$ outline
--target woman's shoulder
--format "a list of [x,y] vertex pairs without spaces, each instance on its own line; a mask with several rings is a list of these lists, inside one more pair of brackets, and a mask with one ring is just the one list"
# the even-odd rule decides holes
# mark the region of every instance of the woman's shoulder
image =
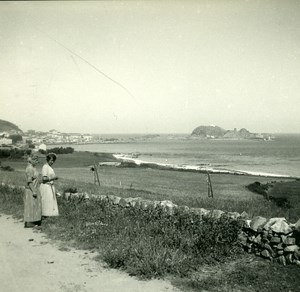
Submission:
[[45,163],[42,168],[42,170],[46,171],[47,170],[51,167],[46,163]]
[[45,173],[45,172],[47,173],[51,172],[49,173],[53,172],[53,169],[49,164],[45,163],[42,168],[42,172]]
[[25,170],[25,171],[27,174],[31,174],[35,172],[36,170],[37,169],[30,164],[28,164]]
[[28,163],[25,170],[27,171],[33,169],[33,166],[29,163]]

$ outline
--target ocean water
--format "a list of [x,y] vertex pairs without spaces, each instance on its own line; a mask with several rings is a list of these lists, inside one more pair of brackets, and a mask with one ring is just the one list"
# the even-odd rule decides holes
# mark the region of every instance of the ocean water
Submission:
[[[209,140],[197,139],[187,139],[188,135],[161,135],[158,137],[150,139],[140,139],[143,135],[129,135],[100,135],[104,138],[109,138],[114,137],[119,139],[123,139],[124,143],[106,144],[102,144],[68,145],[79,151],[103,152],[112,153],[120,153],[124,154],[139,153],[139,159],[144,161],[170,164],[206,166],[211,168],[240,171],[248,171],[260,173],[267,173],[300,177],[300,134],[278,134],[273,141],[253,140],[221,140],[213,139]],[[48,148],[53,147],[49,145]]]

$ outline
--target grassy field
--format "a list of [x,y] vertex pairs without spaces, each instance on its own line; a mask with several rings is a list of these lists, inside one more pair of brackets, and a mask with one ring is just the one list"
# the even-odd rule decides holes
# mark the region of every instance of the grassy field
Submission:
[[[77,188],[78,192],[86,192],[96,194],[106,194],[110,193],[122,197],[140,197],[153,200],[169,200],[179,205],[240,212],[246,211],[250,217],[258,215],[268,217],[285,217],[292,222],[297,221],[300,213],[300,181],[277,179],[260,177],[223,174],[211,174],[214,198],[208,198],[207,175],[202,173],[164,170],[145,168],[119,167],[103,166],[99,168],[100,187],[94,184],[94,174],[88,167],[98,162],[116,161],[112,155],[104,153],[74,152],[76,153],[59,155],[54,167],[56,173],[60,179],[56,183],[59,193],[70,187]],[[272,190],[272,196],[286,196],[292,203],[290,208],[281,208],[271,201],[267,201],[262,195],[249,191],[246,186],[257,181],[261,183],[277,182]],[[27,163],[21,160],[2,160],[2,165],[9,165],[14,168],[15,172],[1,172],[1,181],[16,185],[24,185],[25,181],[24,170]],[[40,163],[37,168],[40,170],[45,159],[41,154]]]
[[[261,259],[243,252],[237,241],[237,233],[241,227],[238,222],[227,218],[216,220],[210,218],[202,219],[196,214],[189,214],[179,210],[171,216],[159,209],[142,210],[129,208],[114,207],[105,201],[95,202],[73,200],[68,202],[60,198],[58,202],[61,216],[48,219],[42,223],[42,232],[52,239],[59,240],[63,250],[73,247],[99,254],[98,258],[106,263],[108,267],[121,269],[132,275],[145,279],[152,278],[167,278],[176,286],[186,292],[207,291],[244,291],[251,292],[258,291],[273,292],[285,290],[293,292],[298,290],[300,284],[299,273],[299,267],[295,265],[284,266]],[[0,186],[0,212],[14,215],[18,218],[22,218],[23,212],[23,190]]]
[[[71,246],[99,252],[99,259],[111,267],[120,269],[142,278],[169,278],[174,285],[185,291],[290,291],[298,291],[300,283],[298,266],[282,266],[244,253],[237,243],[236,235],[240,226],[230,220],[220,221],[203,220],[196,215],[192,217],[179,210],[174,216],[167,216],[158,210],[139,211],[114,207],[103,202],[92,203],[75,201],[69,202],[59,199],[60,216],[43,222],[41,230],[51,238],[62,241],[65,249]],[[56,183],[57,190],[62,193],[69,188],[75,188],[80,192],[87,192],[91,194],[109,194],[124,197],[138,197],[154,200],[170,200],[179,205],[240,212],[245,211],[251,216],[259,215],[269,217],[284,217],[295,222],[300,215],[299,190],[299,181],[289,180],[277,180],[259,177],[218,174],[211,175],[214,198],[208,198],[207,183],[205,174],[143,168],[99,167],[100,186],[94,184],[94,175],[89,166],[102,161],[115,161],[110,154],[96,154],[85,152],[77,152],[73,154],[59,155],[54,167],[59,179]],[[13,190],[0,186],[0,211],[9,214],[13,214],[19,218],[23,216],[22,190]],[[9,165],[15,169],[11,172],[0,171],[0,182],[20,186],[25,186],[24,170],[27,163],[23,160],[1,160],[3,166]],[[292,203],[290,208],[282,208],[271,201],[267,201],[264,196],[249,191],[246,186],[257,181],[263,184],[273,181],[273,187],[270,191],[270,195],[279,197],[286,196]],[[38,168],[40,170],[45,159],[42,154]]]

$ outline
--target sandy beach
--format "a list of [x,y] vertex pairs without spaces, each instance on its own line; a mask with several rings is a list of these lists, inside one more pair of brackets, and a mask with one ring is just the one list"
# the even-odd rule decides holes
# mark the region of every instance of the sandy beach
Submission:
[[183,165],[163,163],[156,163],[148,161],[144,161],[136,158],[130,157],[130,155],[122,154],[112,154],[118,160],[124,162],[132,163],[138,166],[144,166],[151,167],[151,166],[155,168],[158,167],[162,169],[180,170],[204,172],[219,174],[227,174],[240,175],[257,176],[275,178],[292,178],[299,179],[299,177],[292,176],[288,175],[271,173],[265,172],[251,171],[233,170],[217,168],[209,167],[203,167],[195,165]]

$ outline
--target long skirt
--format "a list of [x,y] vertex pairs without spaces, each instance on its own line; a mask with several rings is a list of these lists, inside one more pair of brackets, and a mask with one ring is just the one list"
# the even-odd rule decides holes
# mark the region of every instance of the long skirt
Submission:
[[56,198],[56,194],[54,185],[49,184],[45,183],[47,184],[42,184],[41,183],[40,188],[42,203],[42,216],[57,216],[59,215],[57,202]]
[[42,212],[41,201],[41,197],[38,191],[37,196],[37,198],[33,197],[33,193],[32,192],[30,189],[25,189],[24,206],[24,222],[36,222],[41,220]]

